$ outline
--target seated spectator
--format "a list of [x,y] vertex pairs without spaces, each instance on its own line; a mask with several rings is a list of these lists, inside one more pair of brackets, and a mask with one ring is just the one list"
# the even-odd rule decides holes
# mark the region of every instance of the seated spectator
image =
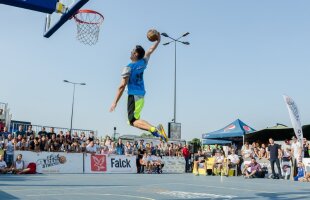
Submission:
[[306,177],[300,178],[299,177],[298,181],[303,182],[310,182],[310,172],[307,172],[305,176]]
[[145,151],[141,159],[140,160],[140,164],[141,170],[140,168],[140,173],[144,173],[144,169],[147,168],[148,168],[148,163],[149,165],[148,160],[148,156],[146,152]]
[[259,159],[260,153],[259,154],[259,149],[255,147],[253,150],[253,157],[257,159]]
[[90,141],[86,148],[86,152],[91,153],[96,153],[97,151],[97,149],[95,145],[94,146],[94,141],[92,141],[94,140]]
[[195,154],[194,163],[194,169],[196,170],[196,174],[194,175],[199,176],[199,167],[203,166],[204,169],[207,175],[207,158],[205,154],[202,154],[201,150],[198,150],[198,152],[196,156]]
[[66,152],[70,152],[71,151],[71,147],[69,143],[66,142],[68,141],[64,141],[61,146],[60,149],[60,151]]
[[16,160],[13,164],[12,171],[13,174],[31,174],[36,172],[34,171],[33,173],[34,168],[29,164],[27,168],[25,165],[24,159],[23,161],[22,158],[22,154],[18,154]]
[[231,153],[227,158],[227,162],[228,166],[226,174],[228,175],[228,171],[230,168],[234,168],[234,169],[239,165],[240,161],[239,156],[235,154],[235,149],[233,149],[232,148]]
[[217,169],[218,172],[221,172],[223,168],[224,160],[224,156],[220,153],[216,153],[214,157],[214,163],[212,167],[212,172],[213,174],[211,175],[215,175],[214,171],[216,171],[213,169]]
[[118,142],[116,145],[116,151],[117,155],[124,155],[124,147],[125,147],[123,143],[122,144],[122,139],[120,138],[119,137]]
[[251,158],[253,153],[253,152],[248,143],[246,142],[242,151],[242,155],[243,159]]
[[261,165],[258,163],[257,163],[255,158],[253,158],[252,157],[251,162],[249,165],[245,165],[243,172],[243,175],[245,175],[245,178],[264,178],[265,175],[261,168]]
[[126,156],[133,156],[134,154],[133,147],[131,146],[129,141],[127,141],[125,147],[124,146],[124,151]]
[[77,140],[78,142],[79,138],[78,134],[79,133],[75,132],[74,133],[72,136],[72,140]]
[[259,151],[259,159],[266,158],[267,158],[266,144],[265,146],[264,142],[261,146],[260,150]]
[[40,150],[40,146],[39,139],[37,136],[34,140],[34,151],[39,152]]
[[76,152],[77,153],[82,151],[79,143],[77,139],[74,139],[72,145],[71,143],[71,148],[70,148],[72,152]]
[[40,141],[40,151],[47,151],[47,143],[46,136],[44,135],[42,135]]
[[81,132],[79,142],[80,140],[80,144],[84,143],[88,140],[87,139],[84,132]]
[[304,178],[305,174],[305,168],[302,162],[299,162],[298,165],[297,174],[294,178],[295,181],[300,181],[298,180]]
[[111,145],[109,149],[109,154],[115,155],[116,153],[117,155],[115,144],[114,142],[111,142]]
[[5,174],[11,170],[8,168],[6,163],[3,159],[3,155],[1,153],[0,156],[0,174]]
[[109,148],[107,146],[103,146],[101,149],[101,154],[107,155],[108,153],[109,155]]

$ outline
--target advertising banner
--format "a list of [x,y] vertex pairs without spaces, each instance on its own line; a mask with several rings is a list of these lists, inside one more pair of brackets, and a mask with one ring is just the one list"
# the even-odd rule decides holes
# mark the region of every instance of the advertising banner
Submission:
[[136,157],[134,156],[114,155],[110,155],[90,154],[89,154],[85,154],[84,157],[84,161],[85,173],[137,173],[136,162]]
[[38,173],[83,173],[83,154],[81,153],[75,153],[53,152],[41,152],[21,151],[15,151],[14,154],[14,160],[18,154],[22,154],[26,166],[31,162],[36,163],[36,169]]
[[182,157],[173,157],[166,156],[162,157],[162,159],[163,163],[164,161],[163,173],[184,173],[185,171],[185,159]]

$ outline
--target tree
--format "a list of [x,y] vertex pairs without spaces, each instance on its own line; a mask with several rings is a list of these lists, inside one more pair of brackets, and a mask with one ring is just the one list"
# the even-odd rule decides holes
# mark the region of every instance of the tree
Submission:
[[193,138],[191,142],[190,141],[190,145],[194,148],[192,148],[193,152],[191,153],[196,153],[201,147],[201,142],[199,138]]
[[150,133],[142,133],[140,136],[140,137],[145,138],[154,138],[154,136]]

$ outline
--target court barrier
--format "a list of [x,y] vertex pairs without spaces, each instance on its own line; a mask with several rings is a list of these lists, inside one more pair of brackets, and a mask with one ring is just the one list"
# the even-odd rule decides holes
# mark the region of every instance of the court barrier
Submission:
[[310,172],[310,158],[303,158],[303,163],[305,167],[306,172]]
[[162,159],[165,165],[163,169],[163,173],[184,173],[185,169],[185,159],[182,157],[174,157],[166,156],[168,157],[163,157]]
[[[43,152],[21,151],[14,151],[14,158],[15,160],[18,154],[22,154],[26,167],[30,162],[37,163],[37,172],[45,174],[60,173],[111,173],[137,173],[136,160],[136,156],[114,155],[107,155],[84,153],[76,153],[54,152]],[[163,169],[163,173],[184,173],[185,163],[184,158],[180,157],[163,157],[162,159],[165,165]]]

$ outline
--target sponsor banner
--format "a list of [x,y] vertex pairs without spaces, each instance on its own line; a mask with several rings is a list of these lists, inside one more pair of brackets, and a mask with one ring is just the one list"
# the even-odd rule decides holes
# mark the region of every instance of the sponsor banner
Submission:
[[291,121],[296,137],[298,141],[301,145],[302,146],[303,139],[303,135],[301,123],[300,116],[298,108],[296,104],[293,100],[293,99],[288,96],[284,95],[283,96],[289,112],[289,114]]
[[185,171],[185,159],[182,157],[173,157],[166,156],[162,157],[162,159],[163,163],[164,161],[163,173],[184,173]]
[[89,154],[84,154],[84,161],[85,173],[137,173],[136,161],[136,157],[134,156],[115,155],[111,155],[91,154],[87,153]]
[[81,153],[75,153],[53,152],[41,152],[21,151],[15,151],[14,154],[14,160],[18,154],[22,154],[26,166],[31,162],[36,163],[36,171],[39,173],[83,173],[83,154]]
[[303,158],[303,163],[305,167],[305,170],[308,172],[310,172],[310,158]]
[[[269,160],[265,158],[261,158],[263,159],[256,159],[256,162],[260,164],[262,168],[267,168],[268,172],[267,176],[271,175],[272,174],[271,165]],[[285,162],[283,161],[281,162],[280,160],[281,171],[282,169],[282,175],[290,175],[291,162],[289,161]],[[241,169],[243,169],[244,165],[247,165],[251,163],[251,159],[245,159],[241,166]],[[278,169],[275,162],[274,167],[275,173],[278,173]]]

